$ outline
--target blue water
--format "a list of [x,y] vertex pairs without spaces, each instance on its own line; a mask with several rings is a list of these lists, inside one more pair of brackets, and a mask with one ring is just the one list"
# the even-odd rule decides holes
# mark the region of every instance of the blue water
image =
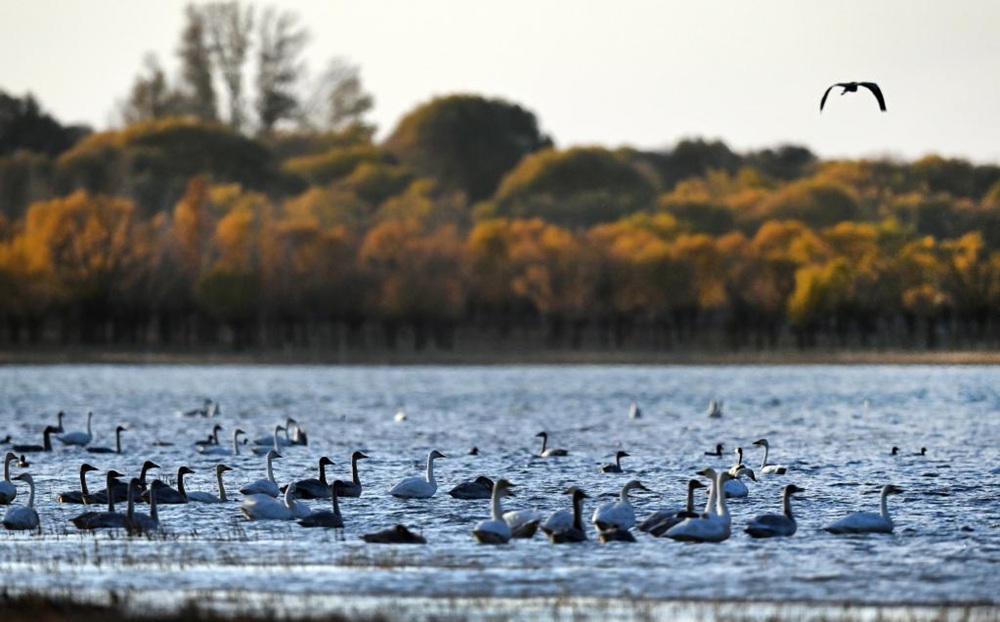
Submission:
[[[94,455],[55,443],[54,452],[31,454],[42,534],[4,532],[0,579],[6,588],[78,593],[153,590],[174,595],[255,595],[370,598],[623,598],[638,602],[694,599],[936,605],[970,603],[1000,604],[1000,368],[987,366],[632,367],[628,366],[422,367],[17,366],[0,368],[0,436],[10,434],[17,443],[40,442],[42,428],[64,409],[67,430],[83,429],[87,410],[94,411],[94,445],[114,446],[114,426],[125,424],[123,455]],[[253,438],[269,434],[290,415],[308,430],[309,446],[289,448],[273,466],[279,482],[314,476],[320,455],[334,459],[330,477],[348,478],[350,452],[360,448],[372,458],[360,463],[363,497],[341,500],[346,526],[342,535],[281,522],[247,522],[238,514],[239,486],[264,476],[264,459],[250,454],[227,459],[230,505],[161,506],[164,537],[132,539],[119,532],[80,533],[68,522],[82,507],[56,504],[56,493],[77,488],[81,461],[135,475],[142,460],[151,459],[164,467],[157,475],[171,482],[180,464],[191,466],[187,489],[215,491],[214,458],[200,455],[191,446],[220,422],[224,444],[238,425]],[[639,534],[637,544],[588,544],[553,546],[541,535],[496,548],[476,545],[469,530],[489,513],[488,501],[458,501],[445,494],[452,486],[480,474],[514,480],[518,497],[505,501],[505,509],[536,508],[546,514],[570,505],[562,490],[573,484],[590,493],[584,513],[615,499],[623,483],[636,477],[654,492],[632,494],[637,516],[682,504],[686,482],[699,468],[730,465],[732,448],[743,445],[748,465],[758,466],[763,452],[751,443],[762,436],[771,440],[770,461],[790,466],[787,476],[761,476],[747,499],[730,501],[734,536],[720,544],[684,544]],[[906,489],[888,502],[897,527],[893,535],[834,536],[820,528],[853,510],[877,510],[879,488],[887,482]],[[791,538],[757,541],[741,531],[756,513],[780,511],[780,488],[788,482],[807,488],[796,502],[799,532]],[[424,456],[434,447],[449,457],[436,463],[439,492],[430,500],[400,501],[386,494],[394,482],[423,471]],[[427,546],[404,547],[367,544],[359,536],[399,522],[423,533]],[[177,411],[198,407],[205,396],[219,400],[222,413],[213,419],[183,417]],[[570,450],[566,458],[538,459],[540,430],[550,433],[550,443]],[[628,451],[624,475],[598,472],[619,448]],[[704,416],[710,399],[723,400],[722,418]],[[703,455],[718,442],[727,448],[722,459]],[[643,409],[641,419],[627,417],[633,399]]]

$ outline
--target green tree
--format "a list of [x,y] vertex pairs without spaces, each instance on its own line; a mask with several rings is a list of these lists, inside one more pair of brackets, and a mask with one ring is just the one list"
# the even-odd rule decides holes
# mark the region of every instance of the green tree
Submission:
[[535,115],[515,104],[500,100],[471,95],[454,95],[435,99],[404,116],[385,142],[385,149],[421,175],[436,179],[445,189],[463,191],[472,202],[484,199],[493,194],[502,177],[525,156],[549,145],[551,141],[540,133]]

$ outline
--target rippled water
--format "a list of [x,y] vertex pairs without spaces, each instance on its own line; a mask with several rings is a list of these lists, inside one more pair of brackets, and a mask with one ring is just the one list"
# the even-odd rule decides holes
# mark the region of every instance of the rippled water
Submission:
[[[275,595],[294,605],[295,597],[519,598],[623,598],[650,601],[697,599],[929,604],[1000,603],[1000,444],[1000,369],[993,367],[627,367],[201,367],[54,366],[0,368],[0,436],[10,434],[16,443],[40,442],[40,430],[65,409],[67,430],[83,429],[86,410],[94,410],[94,444],[113,446],[115,425],[125,424],[123,455],[100,456],[57,445],[52,453],[31,454],[43,534],[4,533],[0,577],[7,588],[82,593],[137,590],[168,594]],[[200,455],[192,447],[218,420],[226,440],[237,425],[256,437],[266,435],[291,415],[308,430],[310,445],[288,449],[274,467],[279,482],[314,476],[319,456],[330,455],[332,477],[347,478],[350,452],[363,449],[372,459],[360,462],[364,496],[341,501],[347,527],[342,535],[280,522],[248,522],[239,517],[237,503],[161,507],[162,538],[128,538],[122,533],[78,533],[67,520],[82,509],[55,503],[56,493],[77,488],[81,461],[134,474],[144,459],[157,461],[169,481],[182,463],[195,468],[187,489],[214,491],[213,458]],[[616,497],[622,484],[635,477],[658,494],[633,494],[638,516],[683,503],[685,481],[701,467],[731,464],[729,449],[742,444],[752,467],[763,455],[751,442],[761,436],[771,441],[771,461],[790,465],[788,476],[762,476],[745,500],[731,500],[734,536],[722,544],[684,544],[639,534],[638,544],[597,544],[553,546],[542,537],[494,548],[475,544],[469,530],[489,513],[488,501],[458,501],[445,494],[453,485],[481,474],[506,477],[519,485],[506,509],[535,508],[547,513],[569,506],[564,487],[575,483],[591,495],[584,512]],[[880,486],[889,481],[906,490],[889,501],[897,527],[894,535],[833,536],[819,528],[855,509],[876,510]],[[780,510],[780,486],[791,481],[807,489],[796,505],[800,531],[791,538],[755,541],[741,531],[747,520],[760,512]],[[431,500],[397,501],[386,492],[400,478],[421,473],[425,454],[434,447],[449,457],[436,463],[439,491]],[[421,530],[429,545],[406,548],[365,544],[359,535],[399,523]],[[225,459],[235,469],[226,479],[230,492],[264,475],[263,458],[248,455]],[[198,407],[205,396],[219,400],[223,412],[214,419],[180,417],[175,411]],[[537,459],[537,432],[544,429],[569,457]],[[601,474],[598,469],[620,448],[629,451],[624,474]],[[724,400],[724,417],[712,420],[703,414],[709,399]],[[703,455],[719,441],[728,449],[723,459]],[[643,408],[640,420],[627,418],[632,399]],[[401,423],[392,416],[402,408],[409,417]],[[928,456],[913,456],[924,445]]]

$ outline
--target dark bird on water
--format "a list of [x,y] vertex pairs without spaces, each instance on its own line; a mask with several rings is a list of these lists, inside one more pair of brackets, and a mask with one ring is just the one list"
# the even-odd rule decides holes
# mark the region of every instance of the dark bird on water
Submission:
[[881,111],[886,112],[886,104],[882,93],[878,85],[872,82],[845,82],[832,85],[825,91],[820,104],[821,113],[830,92],[834,87],[842,87],[841,95],[850,92],[857,92],[859,86],[864,86],[872,92],[877,100]]

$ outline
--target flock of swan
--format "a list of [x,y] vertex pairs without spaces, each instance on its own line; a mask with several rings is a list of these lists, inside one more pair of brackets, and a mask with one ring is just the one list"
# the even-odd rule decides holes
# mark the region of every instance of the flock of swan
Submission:
[[[726,499],[746,497],[749,491],[742,478],[757,481],[759,477],[794,478],[795,468],[770,462],[770,443],[763,437],[752,444],[763,449],[762,463],[755,469],[744,463],[742,447],[734,450],[735,462],[730,468],[704,468],[687,482],[687,502],[684,508],[659,510],[639,521],[629,493],[650,490],[636,478],[623,485],[617,501],[599,504],[586,524],[583,505],[590,496],[579,485],[565,489],[570,506],[546,516],[537,510],[504,511],[504,499],[517,496],[518,485],[503,476],[494,481],[484,475],[455,486],[448,494],[458,499],[490,499],[490,515],[473,526],[470,534],[481,544],[503,544],[517,538],[532,538],[540,530],[554,543],[586,542],[592,529],[599,542],[637,541],[633,531],[684,542],[721,542],[730,538],[734,527]],[[273,464],[283,453],[309,444],[305,429],[290,417],[283,425],[276,425],[272,434],[250,441],[240,427],[233,430],[230,443],[219,437],[224,426],[216,424],[209,435],[193,444],[191,452],[220,459],[249,451],[264,458],[265,477],[240,487],[239,514],[248,520],[297,521],[302,527],[343,528],[345,524],[339,501],[363,495],[357,463],[369,457],[359,450],[351,454],[351,480],[328,480],[326,468],[334,463],[326,455],[319,458],[317,477],[290,481],[282,485],[275,479]],[[161,529],[158,505],[196,503],[226,505],[237,503],[227,493],[223,475],[233,469],[220,461],[214,468],[218,493],[186,490],[185,477],[195,471],[183,464],[176,469],[176,489],[158,478],[148,482],[148,472],[162,467],[147,459],[136,477],[128,478],[115,468],[104,473],[104,488],[91,492],[86,474],[100,470],[85,461],[79,467],[80,488],[56,494],[57,503],[87,505],[86,510],[69,520],[78,530],[124,529],[130,534],[149,534]],[[35,481],[27,470],[11,476],[12,465],[30,469],[26,454],[41,452],[49,456],[80,456],[80,452],[54,452],[52,440],[91,453],[122,453],[121,436],[126,427],[116,427],[116,448],[91,446],[93,413],[87,413],[85,431],[65,432],[61,411],[56,424],[44,427],[42,445],[12,444],[5,455],[0,490],[0,504],[8,506],[1,523],[7,530],[41,530],[41,520],[35,506]],[[798,529],[792,507],[793,497],[807,491],[794,482],[781,487],[781,512],[757,515],[742,528],[752,538],[789,537]],[[891,483],[881,489],[878,512],[855,511],[823,528],[830,533],[891,533],[895,527],[888,508],[888,497],[903,491]],[[427,453],[424,474],[399,480],[387,493],[399,499],[428,500],[438,492],[434,462],[447,456],[434,448]],[[391,528],[361,536],[368,542],[399,543],[424,543],[426,538],[401,524]],[[542,444],[535,458],[556,460],[569,455],[569,450],[549,445],[549,434],[538,432]],[[193,417],[212,417],[221,412],[217,403],[207,400],[205,407],[178,414]],[[625,473],[620,460],[630,455],[620,449],[613,462],[600,467],[602,473]],[[712,402],[705,414],[711,418],[722,417],[722,402]],[[707,488],[708,500],[700,511],[696,509],[695,493]],[[633,402],[628,417],[641,418],[641,410]],[[329,500],[321,510],[310,506],[309,500]],[[704,456],[723,457],[722,444]],[[27,500],[18,492],[18,483],[27,487]],[[148,503],[148,513],[137,509],[141,503]]]

